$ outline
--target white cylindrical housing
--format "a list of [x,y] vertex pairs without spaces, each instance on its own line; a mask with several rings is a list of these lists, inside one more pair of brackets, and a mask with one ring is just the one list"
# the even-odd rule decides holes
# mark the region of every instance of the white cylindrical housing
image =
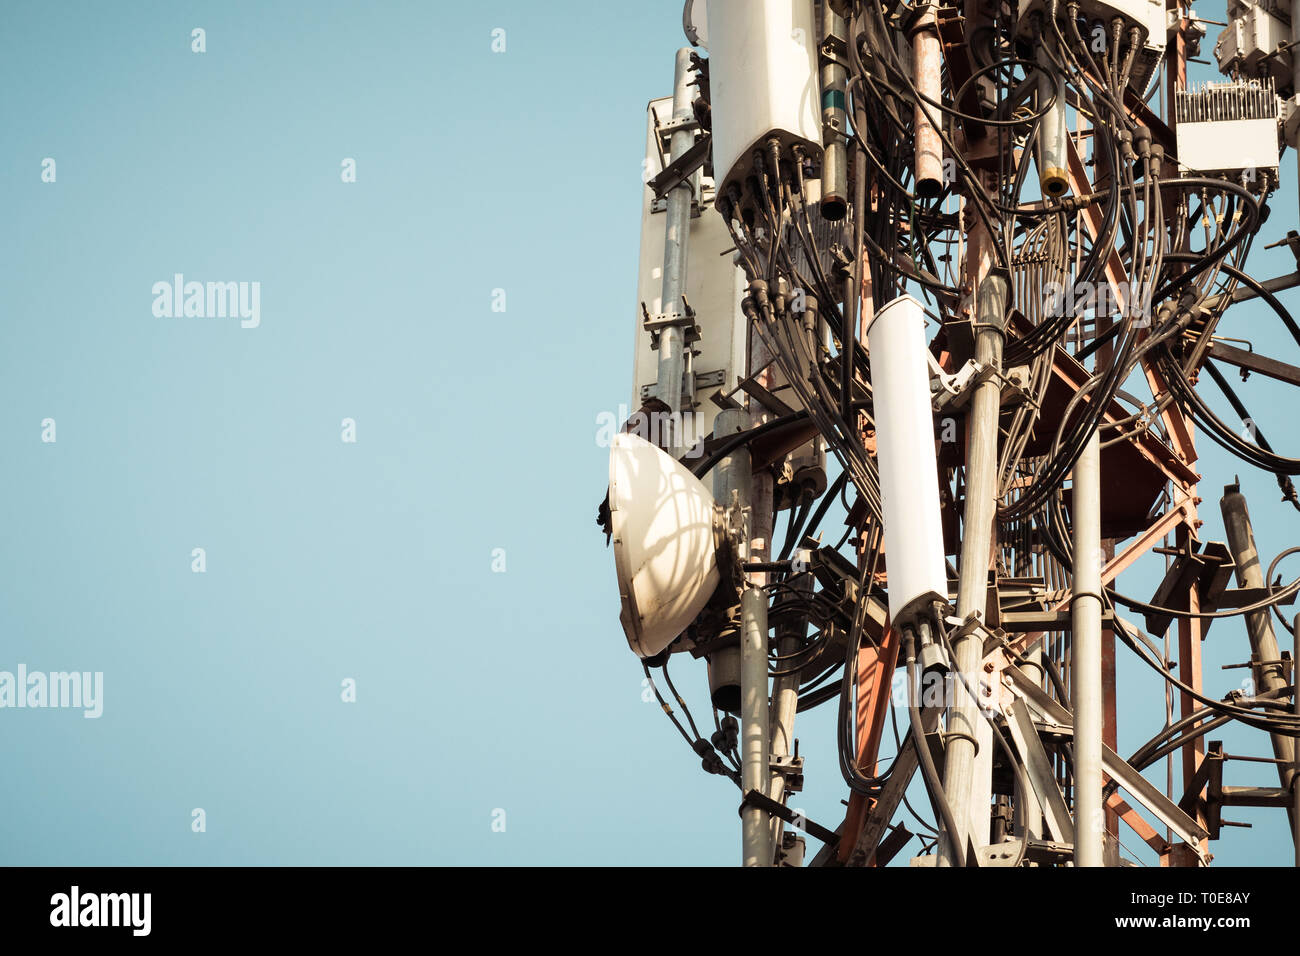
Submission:
[[764,148],[770,136],[777,136],[786,155],[792,145],[801,144],[813,158],[820,155],[822,138],[820,122],[821,108],[817,67],[817,30],[813,0],[709,0],[707,7],[709,47],[709,67],[714,167],[722,195],[732,181],[742,187],[751,168],[753,148]]
[[1049,73],[1046,68],[1051,62],[1045,53],[1040,52],[1040,62],[1046,67],[1039,77],[1039,89],[1038,107],[1041,111],[1050,99],[1053,105],[1040,122],[1038,142],[1038,166],[1040,178],[1040,188],[1046,197],[1055,198],[1065,195],[1069,188],[1067,161],[1067,142],[1068,130],[1066,108],[1066,85],[1064,75]]
[[907,295],[892,300],[876,313],[867,331],[881,493],[883,501],[885,549],[890,615],[894,627],[904,624],[926,609],[931,600],[947,600],[947,578],[945,566],[933,416],[923,308],[914,297]]

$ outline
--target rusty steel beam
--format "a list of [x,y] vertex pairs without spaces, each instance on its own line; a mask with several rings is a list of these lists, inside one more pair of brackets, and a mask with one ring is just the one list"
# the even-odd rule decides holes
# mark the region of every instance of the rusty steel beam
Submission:
[[[869,775],[874,775],[886,718],[901,639],[898,630],[887,628],[878,647],[866,646],[859,649],[857,664],[857,702],[856,713],[857,745],[855,757],[858,770]],[[850,796],[838,857],[841,863],[848,863],[869,813],[874,807],[874,802],[865,795],[854,792]],[[886,818],[892,816],[892,808]]]
[[[937,110],[919,99],[914,112],[914,174],[917,194],[924,197],[935,197],[941,192],[943,184],[943,145],[938,129],[942,122]],[[942,101],[940,40],[936,25],[936,2],[927,0],[912,30],[914,84],[921,96],[935,102]]]
[[1300,386],[1300,368],[1281,362],[1258,353],[1236,348],[1214,340],[1208,348],[1208,356],[1247,370],[1256,372],[1260,374],[1291,385]]
[[1112,792],[1105,801],[1105,806],[1108,811],[1117,814],[1144,842],[1158,853],[1167,853],[1171,845],[1116,792]]

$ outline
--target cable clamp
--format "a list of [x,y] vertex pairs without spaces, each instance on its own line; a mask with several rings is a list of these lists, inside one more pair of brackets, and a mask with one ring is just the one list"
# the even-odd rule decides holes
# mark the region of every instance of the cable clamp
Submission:
[[742,816],[747,808],[757,809],[778,818],[830,846],[838,845],[840,838],[839,834],[793,811],[783,804],[756,790],[752,789],[745,792],[737,812]]
[[950,738],[963,739],[969,742],[974,748],[977,756],[980,749],[979,741],[972,735],[963,731],[952,731],[947,730],[939,732],[946,752],[948,747],[948,742]]

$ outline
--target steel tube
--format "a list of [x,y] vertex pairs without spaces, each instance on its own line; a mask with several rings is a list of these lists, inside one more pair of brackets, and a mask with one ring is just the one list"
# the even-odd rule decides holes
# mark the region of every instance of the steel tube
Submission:
[[[766,592],[761,587],[749,586],[742,592],[741,669],[741,758],[742,790],[747,793],[752,790],[765,794],[768,786],[769,720],[768,709],[768,613]],[[743,866],[769,866],[773,864],[772,831],[765,813],[758,808],[746,805],[742,814]]]
[[[748,509],[751,495],[751,457],[748,445],[741,444],[719,460],[712,470],[714,501],[726,509],[738,504],[742,509]],[[715,417],[713,435],[720,439],[726,436],[737,435],[747,430],[749,423],[748,413],[742,409],[724,409]],[[747,529],[742,538],[740,559],[747,560],[749,535]]]
[[1099,435],[1094,429],[1073,469],[1073,528],[1071,604],[1072,627],[1071,650],[1071,692],[1074,722],[1075,866],[1104,867],[1106,831],[1103,804],[1102,750],[1104,726],[1104,705],[1102,671],[1101,595],[1100,448]]
[[[769,738],[767,658],[767,593],[759,587],[749,586],[742,593],[741,613],[742,623],[739,648],[740,666],[741,770],[743,791],[767,792]],[[720,460],[713,472],[714,499],[727,510],[738,506],[747,517],[740,538],[740,560],[748,560],[752,532],[750,524],[752,486],[751,457],[748,447],[742,445]],[[746,807],[742,814],[742,861],[745,866],[766,866],[772,864],[771,830],[764,813],[756,808]],[[714,434],[719,437],[736,434],[749,428],[750,413],[742,409],[726,409],[715,418]],[[719,653],[727,654],[738,650],[731,647]]]
[[[943,183],[943,145],[938,129],[941,121],[938,111],[923,100],[918,100],[914,114],[914,158],[915,192],[922,197],[935,197],[941,192]],[[912,33],[914,84],[921,95],[934,102],[942,102],[940,43],[936,25],[936,5],[930,1],[918,18]]]
[[[846,82],[847,72],[844,66],[828,55],[823,55],[821,70],[823,154],[820,210],[824,219],[835,221],[843,219],[847,212],[848,198]],[[823,44],[828,47],[847,42],[847,28],[845,19],[836,14],[829,3],[824,3],[822,10],[822,30]]]
[[[747,445],[741,445],[724,456],[713,469],[713,494],[716,503],[729,510],[734,504],[748,510],[751,494],[751,456]],[[707,659],[710,687],[713,705],[730,713],[740,714],[740,686],[741,652],[738,643],[712,652]],[[725,409],[715,417],[713,433],[718,439],[738,434],[748,429],[749,413],[742,409]],[[748,554],[749,531],[747,525],[740,537],[740,557],[743,561]]]
[[[768,794],[770,786],[770,743],[768,669],[767,593],[768,573],[760,571],[748,575],[748,583],[742,598],[743,627],[741,656],[742,733],[746,739],[742,749],[742,783],[745,791],[752,789]],[[750,530],[746,560],[753,562],[768,562],[772,556],[771,544],[775,479],[770,468],[751,475]],[[744,825],[745,841],[745,866],[771,866],[774,862],[773,829],[767,813],[747,808]],[[761,334],[751,327],[748,367],[758,384],[770,390],[775,385],[770,367],[773,356]],[[758,427],[772,418],[761,403],[750,397],[748,413],[750,428]],[[751,768],[753,783],[745,782],[744,773],[747,767]],[[761,829],[761,835],[751,831],[752,826]]]
[[[1245,498],[1236,484],[1227,486],[1220,503],[1229,547],[1236,565],[1236,577],[1240,588],[1263,588],[1265,583]],[[1246,614],[1246,624],[1252,652],[1252,675],[1257,692],[1282,692],[1288,685],[1269,609]],[[1281,786],[1288,789],[1295,771],[1296,747],[1294,738],[1278,734],[1270,734]],[[1287,807],[1294,826],[1297,815],[1293,807]]]
[[[957,615],[963,618],[973,612],[985,614],[996,499],[999,412],[1002,384],[993,374],[976,387],[969,415],[965,502],[959,572]],[[947,751],[943,787],[959,825],[967,827],[962,834],[952,834],[942,827],[938,866],[952,866],[964,855],[968,835],[978,847],[988,841],[989,805],[983,795],[989,791],[990,781],[976,779],[976,743],[982,736],[989,746],[992,740],[977,703],[962,689],[949,710]],[[982,366],[1000,373],[1008,292],[1008,281],[1001,275],[987,275],[980,284],[976,307],[977,313],[976,361]],[[965,677],[965,683],[974,688],[981,686],[983,645],[978,634],[966,634],[954,643],[955,666]]]
[[[770,730],[770,748],[773,759],[793,756],[793,728],[797,709],[800,674],[796,672],[772,678]],[[800,616],[777,628],[777,653],[783,658],[787,658],[798,650],[806,638],[807,616]],[[810,595],[814,589],[813,575],[808,571],[789,577],[788,582],[793,589]],[[780,773],[771,773],[770,797],[780,803],[785,798],[785,779]],[[780,848],[783,822],[780,818],[773,818],[773,849]],[[779,666],[782,670],[792,669],[791,661],[785,660]]]
[[[1022,776],[1017,773],[1014,808],[1014,836],[1022,838],[1041,839],[1043,835],[1042,819],[1043,813],[1042,807],[1036,793],[1030,788],[1025,788]],[[1044,674],[1042,663],[1043,648],[1041,643],[1024,654],[1025,662],[1018,667],[1037,685],[1041,686]]]
[[1070,186],[1067,168],[1067,148],[1066,87],[1064,75],[1049,69],[1052,63],[1045,52],[1040,52],[1039,63],[1045,68],[1039,75],[1038,91],[1040,111],[1050,99],[1053,104],[1041,121],[1039,131],[1038,165],[1041,190],[1045,196],[1055,198],[1065,194]]
[[[694,178],[690,177],[675,187],[666,196],[666,223],[661,308],[664,315],[681,315],[685,308],[682,297],[685,291],[691,207],[694,193]],[[686,367],[684,351],[684,330],[678,324],[663,327],[659,334],[657,395],[668,407],[671,426],[670,454],[678,458],[682,452],[683,432],[681,421],[683,378]],[[690,48],[682,48],[676,52],[673,101],[673,122],[684,122],[693,119]],[[676,160],[694,145],[695,137],[691,129],[678,128],[672,134],[670,143],[671,159]]]

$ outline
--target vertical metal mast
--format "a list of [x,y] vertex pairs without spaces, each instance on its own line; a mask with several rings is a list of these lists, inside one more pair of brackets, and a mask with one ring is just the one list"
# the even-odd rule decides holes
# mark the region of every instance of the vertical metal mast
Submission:
[[[803,617],[797,620],[777,625],[776,631],[778,659],[783,661],[782,668],[793,672],[772,678],[770,732],[771,757],[773,762],[793,755],[794,744],[793,731],[798,702],[800,672],[789,665],[789,659],[799,648],[805,637],[807,622]],[[789,580],[791,589],[811,596],[814,589],[813,575],[806,571],[792,576]],[[785,778],[782,773],[774,771],[771,775],[771,799],[781,803],[785,795]],[[781,848],[782,819],[774,818],[772,822],[773,853]]]
[[[1262,590],[1265,586],[1264,574],[1261,567],[1245,497],[1240,492],[1238,484],[1225,486],[1221,507],[1229,547],[1236,565],[1236,575],[1239,587]],[[1257,692],[1283,693],[1288,684],[1269,610],[1265,609],[1246,615],[1246,625],[1252,652],[1252,675]],[[1282,788],[1291,786],[1296,750],[1295,738],[1273,732],[1270,737]]]
[[[661,308],[665,318],[686,320],[684,300],[691,210],[694,190],[692,178],[688,177],[667,193],[666,223]],[[673,458],[682,454],[683,432],[680,422],[681,403],[685,366],[685,335],[682,325],[671,323],[661,329],[659,337],[657,395],[668,406],[671,440],[667,443]],[[685,46],[677,51],[675,61],[671,147],[671,160],[677,160],[693,146],[695,138],[689,124],[692,119],[691,68],[691,49]]]
[[[768,669],[768,576],[765,571],[749,574],[742,598],[742,659],[741,682],[742,704],[742,785],[747,794],[751,789],[767,795],[771,789],[770,772],[771,738]],[[761,563],[770,560],[773,523],[774,478],[769,468],[753,473],[751,481],[751,512],[748,560]],[[744,814],[745,866],[772,866],[776,849],[772,844],[775,834],[769,817],[764,811],[746,806]],[[768,366],[773,358],[758,330],[750,327],[749,374],[762,388],[769,389],[774,385]],[[761,425],[770,418],[760,401],[751,397],[749,403],[749,424],[751,428]]]
[[[742,791],[767,792],[767,755],[769,751],[767,653],[767,609],[765,591],[747,585],[742,595],[740,644],[741,728],[740,754]],[[713,472],[714,499],[744,523],[737,536],[742,563],[750,557],[752,477],[750,450],[742,445],[723,458]],[[756,807],[745,806],[742,812],[742,861],[745,866],[769,866],[772,858],[770,827],[764,813]],[[719,437],[737,434],[748,428],[749,416],[744,409],[726,409],[715,418],[714,433]]]
[[1072,637],[1071,642],[1071,691],[1074,719],[1075,866],[1088,867],[1104,866],[1105,829],[1102,795],[1102,744],[1104,709],[1102,681],[1100,495],[1100,446],[1098,430],[1093,431],[1074,467],[1073,493],[1073,572],[1071,588]]
[[[963,618],[975,611],[982,615],[986,612],[989,564],[995,519],[998,447],[998,422],[1002,384],[998,375],[1001,365],[1008,286],[1005,276],[987,275],[979,282],[976,303],[976,361],[990,372],[975,390],[970,413],[966,475],[966,498],[959,572],[957,615]],[[968,837],[979,847],[988,841],[989,805],[982,795],[988,791],[987,781],[976,781],[976,757],[981,737],[991,745],[988,729],[977,704],[964,689],[965,685],[978,689],[982,678],[983,640],[975,632],[956,639],[953,649],[957,659],[952,663],[966,679],[956,683],[956,699],[949,710],[944,788],[959,825],[968,829],[960,834],[944,833],[938,864],[951,867],[964,857]],[[993,241],[981,227],[972,232],[972,261],[979,263],[984,254],[977,243]]]
[[[742,713],[741,730],[742,788],[745,794],[755,790],[764,794],[767,789],[769,738],[768,712],[767,641],[768,618],[766,593],[761,587],[747,586],[742,594],[742,654],[741,675]],[[759,808],[746,805],[742,812],[743,862],[745,866],[771,866],[773,855],[771,827],[765,813]]]

